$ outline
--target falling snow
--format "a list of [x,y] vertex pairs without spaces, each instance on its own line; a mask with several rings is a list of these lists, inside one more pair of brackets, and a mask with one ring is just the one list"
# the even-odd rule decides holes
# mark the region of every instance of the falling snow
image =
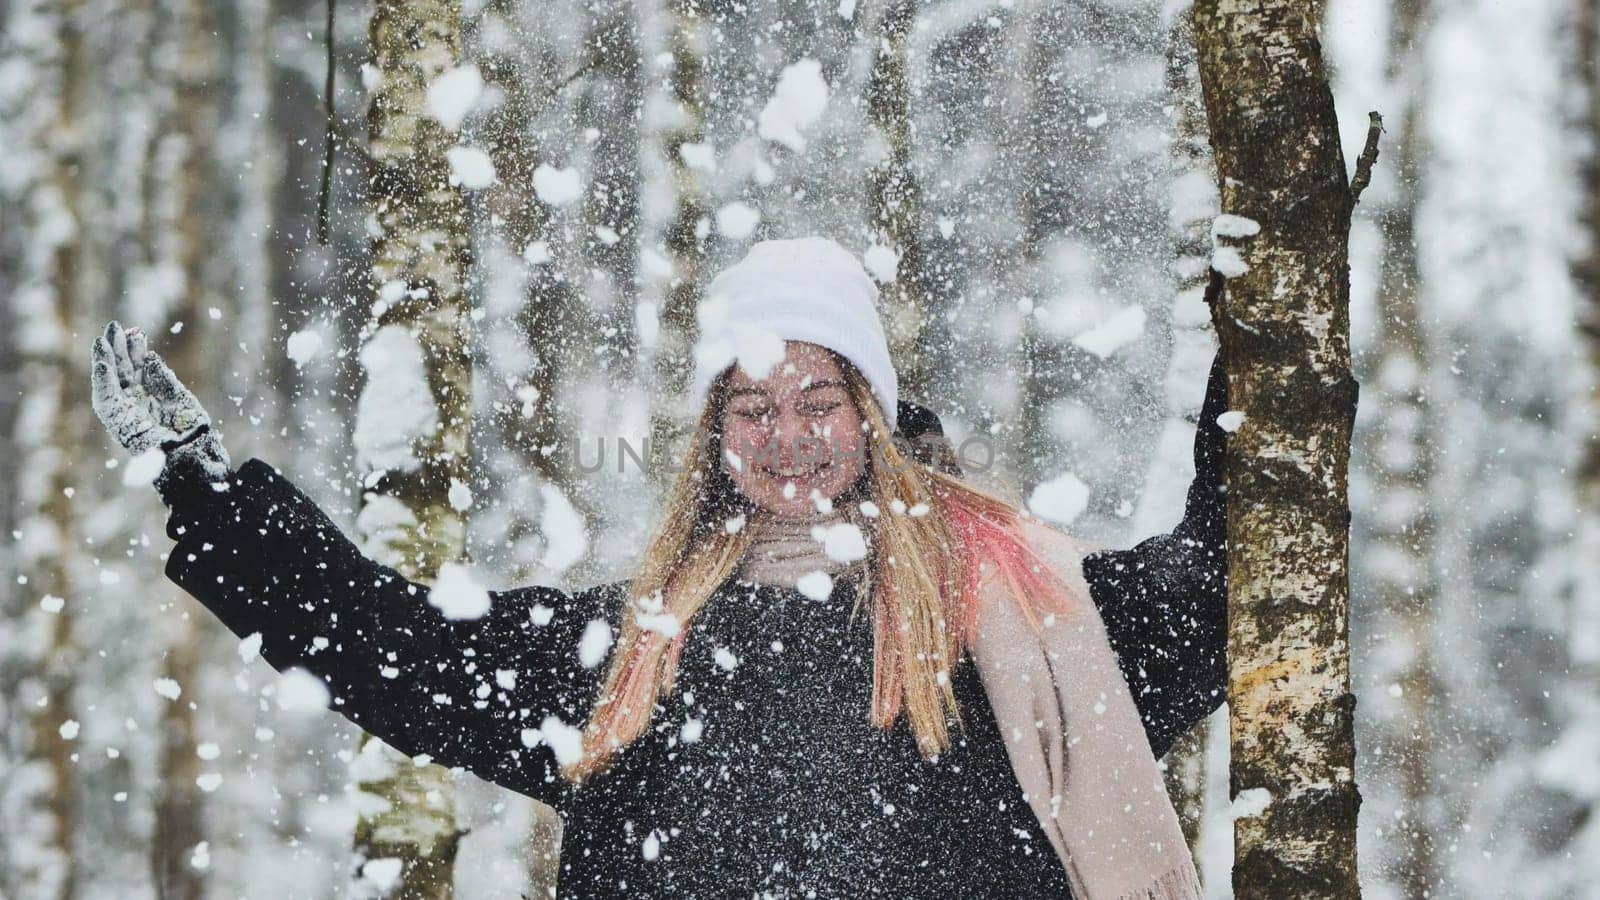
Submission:
[[[352,682],[397,715],[498,716],[492,738],[469,748],[516,772],[579,758],[587,709],[548,681],[556,665],[598,680],[626,632],[622,594],[585,588],[625,585],[656,535],[698,411],[671,390],[696,359],[769,376],[786,349],[773,332],[723,322],[708,280],[762,238],[822,234],[840,242],[876,286],[904,398],[931,409],[979,482],[1073,536],[1116,550],[1170,534],[1188,502],[1198,407],[1217,338],[1204,294],[1208,273],[1281,286],[1266,246],[1285,211],[1241,208],[1237,183],[1220,192],[1180,17],[1188,4],[919,3],[903,44],[881,35],[883,3],[702,5],[685,27],[672,4],[556,3],[472,5],[460,45],[430,49],[421,65],[371,54],[364,12],[342,17],[333,110],[323,108],[322,11],[246,3],[211,23],[143,5],[14,5],[0,86],[8,149],[0,167],[0,258],[7,260],[9,493],[1,677],[0,895],[48,896],[70,876],[81,895],[395,896],[404,861],[351,852],[356,820],[383,802],[359,783],[459,760],[434,740],[397,754],[350,723]],[[1319,29],[1352,169],[1374,108],[1386,116],[1380,156],[1351,231],[1349,349],[1360,391],[1349,473],[1350,551],[1361,884],[1366,896],[1574,898],[1600,880],[1599,755],[1599,522],[1593,514],[1592,281],[1583,275],[1592,224],[1580,3],[1428,4],[1413,22],[1373,0],[1330,0]],[[140,327],[204,405],[236,471],[253,459],[280,470],[284,488],[238,541],[170,512],[152,490],[167,454],[126,454],[92,421],[86,367],[93,327],[112,317]],[[680,687],[659,697],[648,728],[692,799],[709,808],[741,717],[822,698],[795,688],[816,647],[778,620],[744,632],[695,630],[745,595],[717,595],[694,618],[642,603],[631,621],[652,638],[683,638]],[[553,831],[528,797],[464,777],[455,791],[421,799],[460,814],[456,896],[548,896],[534,835]],[[1206,737],[1196,853],[1210,896],[1229,885],[1233,828],[1291,803],[1258,786],[1229,795],[1225,712]],[[913,495],[849,504],[798,490],[821,514],[850,516],[812,535],[830,565],[874,561],[885,522],[939,523],[939,507]],[[614,839],[640,871],[679,872],[697,833],[762,843],[711,813],[699,825],[642,814]],[[392,101],[430,146],[426,184],[386,181],[366,125]],[[811,714],[771,739],[819,736],[828,762],[783,772],[760,760],[764,785],[792,778],[821,809],[852,745]],[[1276,397],[1255,394],[1217,417],[1232,461],[1285,426]],[[849,589],[832,566],[765,589],[783,614],[830,609]],[[906,58],[906,146],[868,102],[878,62]],[[775,895],[836,833],[766,861]],[[459,333],[467,355],[454,383],[424,349],[432,333]],[[459,218],[418,228],[391,204],[411,190]],[[865,822],[927,814],[915,800],[865,792]],[[694,539],[742,540],[754,519],[728,505]],[[318,233],[324,119],[335,122],[326,241]],[[228,623],[166,577],[169,568],[196,571]],[[74,803],[70,854],[56,844],[57,781]],[[912,177],[882,200],[876,179],[903,157]],[[1322,336],[1344,324],[1326,316],[1272,325]],[[222,521],[253,491],[206,498]],[[495,657],[485,628],[511,636],[518,654]],[[706,686],[770,700],[736,709]],[[466,423],[438,403],[453,390],[466,397]],[[961,666],[935,674],[939,687],[968,688]],[[619,468],[623,446],[661,458]],[[1151,616],[1146,636],[1190,627]]]

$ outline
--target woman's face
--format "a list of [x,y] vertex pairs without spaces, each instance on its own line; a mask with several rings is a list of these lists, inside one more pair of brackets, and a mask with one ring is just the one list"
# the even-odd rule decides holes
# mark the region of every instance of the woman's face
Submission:
[[815,344],[790,340],[785,347],[786,356],[761,379],[754,379],[736,365],[729,375],[729,393],[723,420],[722,465],[740,492],[757,506],[778,515],[812,516],[853,484],[865,469],[861,414],[852,398],[840,367],[830,352]]

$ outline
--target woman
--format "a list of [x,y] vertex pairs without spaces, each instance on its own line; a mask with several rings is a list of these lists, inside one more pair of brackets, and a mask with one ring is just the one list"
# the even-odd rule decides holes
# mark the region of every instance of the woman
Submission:
[[1199,897],[1199,884],[1153,758],[1219,703],[1225,672],[1220,467],[1223,384],[1214,364],[1196,447],[1197,475],[1181,527],[1128,551],[1095,551],[936,468],[905,459],[890,439],[899,417],[922,444],[938,420],[901,402],[876,309],[877,290],[853,256],[829,240],[763,241],[708,287],[692,392],[701,403],[700,429],[635,578],[571,595],[543,586],[491,593],[488,612],[475,620],[446,617],[426,587],[364,557],[308,498],[267,464],[253,458],[234,472],[202,409],[144,340],[112,323],[94,347],[95,410],[131,452],[165,454],[156,486],[171,509],[167,574],[242,637],[260,634],[261,653],[276,669],[305,668],[326,680],[338,711],[401,751],[460,768],[555,806],[565,821],[559,885],[562,895]]

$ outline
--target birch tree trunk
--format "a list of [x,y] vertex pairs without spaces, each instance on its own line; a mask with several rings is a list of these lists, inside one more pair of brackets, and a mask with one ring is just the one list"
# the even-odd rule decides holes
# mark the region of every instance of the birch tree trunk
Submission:
[[[224,220],[217,212],[222,189],[215,176],[213,135],[218,132],[218,85],[222,78],[216,44],[218,25],[211,3],[192,0],[178,8],[169,26],[173,86],[171,120],[154,144],[152,187],[171,195],[152,204],[155,210],[146,220],[151,255],[182,274],[182,286],[168,322],[144,323],[146,328],[163,338],[162,354],[175,371],[198,374],[207,370],[203,356],[211,326],[207,309],[220,304],[213,292],[213,266],[228,257],[214,254],[214,229]],[[200,773],[193,700],[201,674],[203,638],[215,624],[199,604],[172,585],[163,585],[176,602],[160,623],[163,642],[162,676],[177,683],[184,694],[161,706],[160,769],[150,861],[159,896],[173,900],[200,900],[206,885],[205,872],[190,863],[195,846],[203,840],[205,796],[195,782]],[[197,379],[197,389],[206,408],[224,412],[219,380],[207,377]]]
[[[535,506],[543,483],[570,484],[577,477],[572,455],[563,444],[572,437],[574,417],[561,402],[561,372],[571,368],[587,328],[582,300],[558,265],[558,242],[548,239],[559,229],[551,208],[537,198],[531,175],[545,159],[533,129],[547,106],[556,104],[568,61],[561,57],[549,60],[518,46],[515,51],[485,52],[478,61],[487,81],[504,92],[505,101],[486,115],[481,135],[497,172],[507,173],[477,197],[492,224],[484,238],[486,266],[521,257],[525,279],[517,290],[522,302],[512,311],[487,303],[489,319],[484,323],[485,349],[481,357],[496,391],[508,394],[480,412],[478,434],[493,433],[489,440],[475,442],[474,454],[510,496],[503,498],[522,510]],[[540,537],[536,515],[523,515],[507,523],[500,539],[513,550],[500,564],[510,583],[522,584],[540,576]],[[515,333],[511,351],[488,336],[507,326]],[[489,11],[485,15],[505,15],[504,27],[514,30],[531,26],[508,12]],[[510,277],[502,270],[488,277]]]
[[[364,330],[360,361],[366,380],[359,400],[354,441],[364,489],[357,525],[366,553],[414,580],[432,581],[442,564],[462,558],[466,520],[451,503],[452,486],[468,484],[471,407],[467,275],[470,259],[466,206],[461,191],[451,185],[446,153],[454,137],[426,113],[427,86],[461,59],[461,9],[455,0],[424,2],[379,1],[368,27],[373,66],[378,74],[368,113],[373,215],[371,319]],[[397,897],[442,898],[452,895],[452,870],[458,842],[452,777],[442,767],[413,765],[390,754],[393,765],[385,777],[362,783],[362,790],[386,802],[389,808],[362,816],[356,831],[357,852],[367,860],[394,858],[403,862]]]
[[[628,360],[635,343],[633,298],[639,275],[640,177],[640,149],[643,78],[637,4],[620,0],[594,0],[589,5],[590,22],[585,47],[598,58],[584,81],[577,110],[577,122],[599,133],[589,147],[588,179],[590,186],[583,200],[585,262],[604,278],[591,278],[585,294],[601,297],[596,312],[602,325],[597,338],[604,349],[603,364],[614,385],[620,387],[633,374]],[[595,348],[587,348],[591,364]]]
[[1380,393],[1370,456],[1375,488],[1383,499],[1383,513],[1371,526],[1385,550],[1386,565],[1373,567],[1378,593],[1375,602],[1393,620],[1385,631],[1403,665],[1389,677],[1398,689],[1397,717],[1385,723],[1381,752],[1399,768],[1404,820],[1394,823],[1396,835],[1404,844],[1398,876],[1408,897],[1440,896],[1442,868],[1434,838],[1448,829],[1434,809],[1436,771],[1431,758],[1436,744],[1432,712],[1439,692],[1432,649],[1436,645],[1434,612],[1439,599],[1433,516],[1434,451],[1427,437],[1450,433],[1435,405],[1440,392],[1433,389],[1430,360],[1436,356],[1422,316],[1422,279],[1417,256],[1416,219],[1423,174],[1422,120],[1427,89],[1425,53],[1418,43],[1425,16],[1424,0],[1396,0],[1391,9],[1390,58],[1387,75],[1395,87],[1392,95],[1404,106],[1389,118],[1399,118],[1398,141],[1389,157],[1393,189],[1377,212],[1382,244],[1378,305],[1381,323],[1372,355]]
[[1234,893],[1238,898],[1357,897],[1356,819],[1361,797],[1356,786],[1348,632],[1348,464],[1357,388],[1350,369],[1348,243],[1352,198],[1319,39],[1320,4],[1306,0],[1199,0],[1194,10],[1200,77],[1216,159],[1224,215],[1212,264],[1230,280],[1214,315],[1229,374],[1231,406],[1245,417],[1230,439],[1225,472],[1229,519],[1231,794],[1236,805]]
[[879,21],[877,51],[867,91],[868,120],[885,150],[885,157],[872,168],[869,180],[872,225],[877,243],[893,252],[898,260],[895,279],[880,286],[888,339],[903,395],[921,399],[926,393],[924,318],[926,307],[926,267],[920,230],[923,212],[922,191],[911,162],[913,132],[908,71],[910,33],[918,10],[917,0],[889,0]]
[[1580,226],[1588,243],[1583,253],[1575,258],[1571,271],[1583,304],[1578,309],[1578,327],[1588,355],[1587,396],[1579,406],[1585,438],[1580,451],[1577,479],[1579,519],[1576,542],[1578,575],[1573,579],[1568,654],[1588,681],[1587,690],[1594,691],[1600,682],[1600,557],[1591,550],[1600,544],[1600,0],[1576,0],[1575,21],[1577,60],[1576,73],[1586,95],[1578,117],[1578,129],[1588,144],[1578,166],[1581,189]]
[[[1020,194],[1015,201],[1022,231],[1006,282],[1011,293],[1036,305],[1052,288],[1041,259],[1045,244],[1059,233],[1062,222],[1079,210],[1063,211],[1061,196],[1049,190],[1050,172],[1067,137],[1059,123],[1063,89],[1050,79],[1053,59],[1066,28],[1066,8],[1058,4],[1046,4],[1030,12],[1012,11],[1006,42],[1012,46],[1002,67],[1008,63],[1022,75],[1008,86],[1002,102],[1020,112],[1021,121],[1006,133],[1002,146],[1009,164],[1027,173],[1019,182]],[[1062,446],[1048,424],[1051,408],[1070,388],[1070,347],[1066,347],[1032,315],[1022,315],[1018,330],[1020,381],[1015,416],[1021,454],[1014,464],[1022,484],[1035,485],[1053,476]]]
[[[582,206],[582,255],[570,284],[581,285],[582,308],[589,313],[584,331],[565,335],[582,361],[566,370],[574,375],[574,419],[581,420],[599,395],[619,408],[610,433],[597,435],[609,454],[602,474],[621,475],[624,432],[645,431],[647,423],[630,424],[628,396],[649,379],[651,362],[639,355],[640,238],[642,231],[644,84],[641,4],[619,0],[589,1],[588,37],[584,43],[592,61],[576,106],[576,120],[586,133],[599,133],[587,146],[589,187]],[[648,507],[654,500],[649,484],[622,477],[585,478],[582,472],[544,486],[541,518],[547,550],[560,546],[562,535],[554,534],[568,509],[576,519],[561,527],[576,538],[573,552],[547,556],[543,576],[559,572],[570,577],[600,576],[611,548],[631,546],[629,518],[619,511]],[[579,440],[593,436],[592,421],[579,421],[571,433]],[[641,432],[629,438],[633,452],[643,453]],[[542,333],[537,340],[548,344],[557,337]]]
[[7,667],[4,699],[6,742],[0,768],[0,826],[0,892],[40,898],[70,898],[79,894],[83,879],[77,751],[80,656],[74,627],[88,590],[79,507],[79,473],[93,471],[85,459],[89,408],[82,398],[83,351],[77,338],[94,321],[97,259],[91,251],[92,195],[86,183],[94,142],[92,75],[94,61],[83,2],[66,2],[58,5],[8,9],[14,52],[34,77],[23,109],[6,108],[8,152],[30,177],[4,203],[27,217],[16,288],[8,297],[16,323],[21,392],[16,421],[9,425],[19,454],[17,500],[21,509],[13,601],[6,604],[0,656]]
[[697,0],[672,0],[669,11],[670,91],[677,107],[677,125],[664,136],[663,145],[671,170],[675,195],[674,211],[665,236],[668,263],[672,269],[659,314],[659,326],[654,345],[656,402],[650,425],[652,481],[664,486],[670,477],[671,453],[666,449],[681,427],[686,413],[675,400],[684,395],[691,374],[693,346],[697,336],[695,310],[699,299],[710,220],[704,197],[703,177],[695,162],[710,155],[711,147],[706,143],[705,106],[706,26]]

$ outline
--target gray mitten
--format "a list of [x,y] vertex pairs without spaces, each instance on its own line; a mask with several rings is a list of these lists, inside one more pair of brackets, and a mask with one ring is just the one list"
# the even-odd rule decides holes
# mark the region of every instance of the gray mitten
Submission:
[[213,491],[212,483],[226,483],[232,465],[201,404],[157,354],[148,350],[145,336],[136,328],[125,331],[113,320],[93,344],[91,373],[93,409],[114,439],[136,457],[150,461],[150,454],[162,454],[153,461],[161,465],[153,483],[167,506]]

